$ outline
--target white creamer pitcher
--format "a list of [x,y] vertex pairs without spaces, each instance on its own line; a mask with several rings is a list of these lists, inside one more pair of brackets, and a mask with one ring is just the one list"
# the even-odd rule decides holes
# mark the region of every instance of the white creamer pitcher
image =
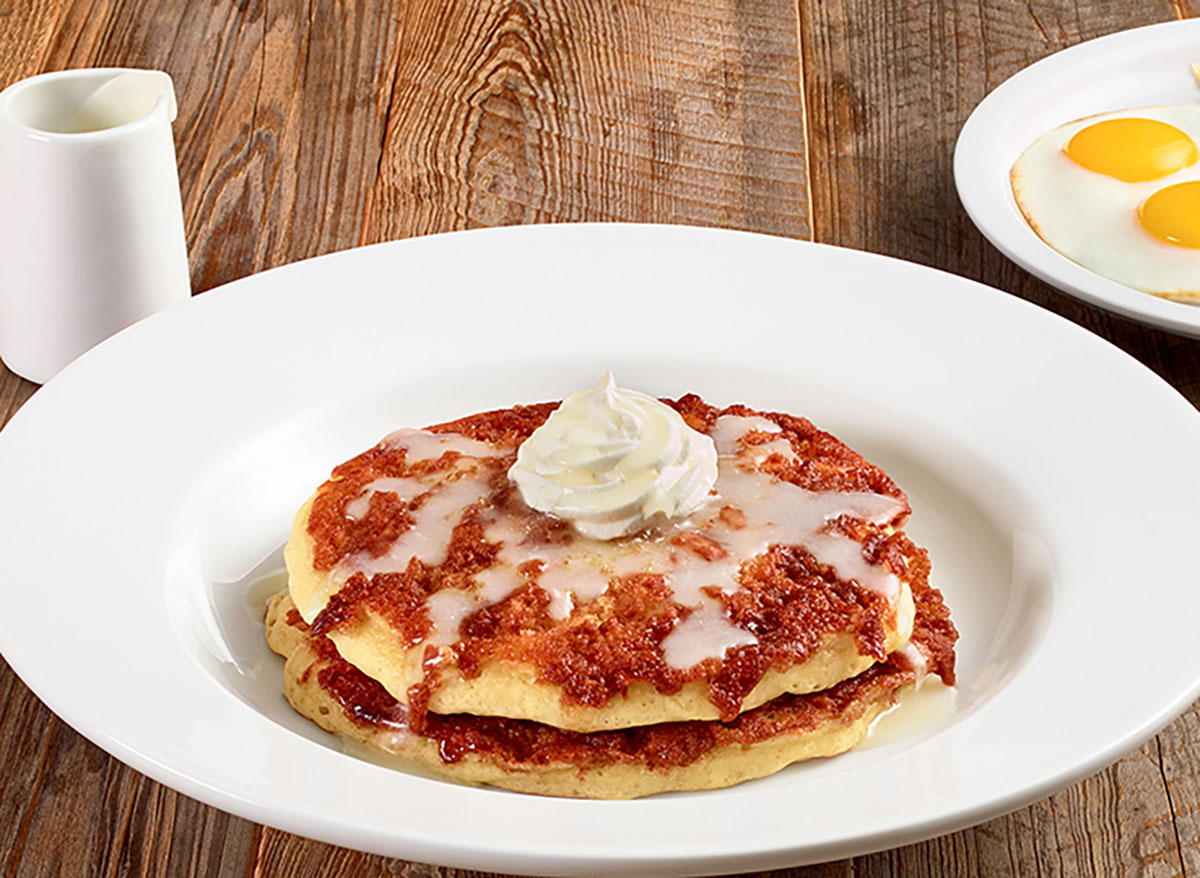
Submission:
[[171,77],[155,70],[83,69],[44,74],[13,84],[0,93],[0,357],[11,370],[30,380],[43,383],[87,349],[150,313],[190,297],[190,286],[177,170],[171,127],[177,109]]

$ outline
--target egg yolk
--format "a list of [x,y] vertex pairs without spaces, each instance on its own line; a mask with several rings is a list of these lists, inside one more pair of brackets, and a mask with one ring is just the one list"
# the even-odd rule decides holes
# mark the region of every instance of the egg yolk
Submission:
[[1139,218],[1144,228],[1152,234],[1168,243],[1191,248],[1200,248],[1200,181],[1189,181],[1168,186],[1150,195],[1139,207]]
[[1122,118],[1102,121],[1081,129],[1070,140],[1064,149],[1068,157],[1085,168],[1127,182],[1139,182],[1157,179],[1191,165],[1197,161],[1197,146],[1186,133],[1172,125],[1160,121],[1140,118]]

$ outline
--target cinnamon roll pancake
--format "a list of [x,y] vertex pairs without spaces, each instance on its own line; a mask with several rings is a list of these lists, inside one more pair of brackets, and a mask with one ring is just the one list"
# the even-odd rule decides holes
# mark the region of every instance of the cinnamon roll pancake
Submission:
[[[295,682],[354,669],[380,685],[371,698],[393,700],[413,728],[448,728],[449,714],[524,720],[566,735],[706,720],[762,728],[746,714],[772,702],[765,717],[779,715],[775,698],[827,690],[853,678],[843,710],[806,728],[804,748],[789,743],[784,762],[845,748],[871,713],[889,703],[903,673],[894,665],[870,671],[909,642],[914,617],[913,594],[928,590],[929,559],[900,529],[911,510],[903,493],[884,472],[803,418],[734,406],[718,410],[692,394],[664,405],[640,394],[623,397],[610,381],[586,399],[615,413],[601,432],[567,403],[524,406],[478,414],[422,430],[401,430],[339,467],[298,512],[286,551],[290,594],[306,632],[289,663],[305,669],[288,673],[302,705],[339,699],[327,689]],[[589,771],[592,780],[612,774],[620,795],[639,795],[640,766]],[[529,787],[473,774],[472,778],[540,792],[570,788],[539,769]],[[741,748],[747,743],[730,730],[719,747]],[[433,738],[417,736],[411,746],[437,753]],[[563,778],[580,774],[570,759]],[[582,465],[578,442],[591,449]]]
[[916,623],[911,643],[902,651],[823,692],[781,696],[728,722],[710,721],[677,722],[591,733],[569,731],[526,720],[426,713],[419,720],[378,683],[341,658],[331,641],[305,624],[286,593],[275,596],[268,611],[268,643],[286,658],[284,691],[296,710],[328,731],[368,748],[374,759],[404,767],[418,767],[456,781],[483,783],[523,792],[568,797],[626,799],[668,791],[719,788],[770,774],[794,762],[843,752],[862,740],[873,720],[893,705],[899,692],[926,673],[938,674],[946,683],[953,683],[955,632],[939,593],[922,583],[915,585]]

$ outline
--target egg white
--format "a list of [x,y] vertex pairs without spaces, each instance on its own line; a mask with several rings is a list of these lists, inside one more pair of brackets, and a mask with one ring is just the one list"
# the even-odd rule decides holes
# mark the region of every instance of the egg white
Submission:
[[1156,180],[1130,183],[1084,168],[1068,158],[1063,149],[1076,132],[1104,119],[1141,118],[1160,120],[1185,132],[1200,147],[1200,104],[1135,108],[1096,115],[1064,124],[1042,136],[1022,154],[1011,170],[1011,184],[1018,206],[1035,232],[1052,248],[1094,273],[1138,290],[1173,299],[1200,303],[1200,250],[1169,244],[1147,231],[1138,220],[1138,207],[1150,194],[1176,183],[1200,179],[1200,162]]

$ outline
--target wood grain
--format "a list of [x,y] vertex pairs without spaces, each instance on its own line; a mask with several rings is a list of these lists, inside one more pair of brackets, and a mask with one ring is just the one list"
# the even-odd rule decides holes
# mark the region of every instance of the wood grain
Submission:
[[60,0],[0,0],[0,83],[5,85],[43,70],[41,61],[47,45],[57,28],[57,19],[63,8]]
[[[175,127],[194,288],[200,290],[289,261],[357,244],[442,231],[512,223],[609,220],[716,225],[817,240],[887,253],[971,276],[1052,309],[1114,341],[1200,403],[1200,343],[1154,331],[1077,303],[1041,284],[999,256],[970,225],[954,195],[949,159],[959,126],[984,94],[1017,69],[1060,48],[1118,29],[1196,14],[1187,0],[1088,0],[1015,4],[998,0],[690,0],[674,3],[555,0],[311,0],[305,5],[259,0],[231,3],[166,0],[0,0],[0,86],[46,69],[107,65],[160,67],[173,75],[181,109]],[[65,726],[0,661],[0,875],[377,875],[460,878],[482,875],[362,854],[254,825],[177,794],[122,765]],[[961,832],[870,856],[768,874],[809,878],[858,875],[1200,875],[1200,713],[1195,706],[1156,738],[1092,778],[1024,809]],[[6,422],[36,388],[0,368],[0,425]]]
[[589,0],[541,0],[534,2],[451,0],[413,4],[406,10],[386,142],[363,239],[364,243],[416,234],[517,223],[569,221],[627,221],[705,224],[808,237],[802,119],[796,72],[795,13],[790,1],[595,4]]
[[194,285],[201,290],[265,268],[355,245],[360,238],[366,198],[379,161],[390,79],[385,73],[394,59],[397,40],[394,2],[319,4],[300,17],[288,4],[248,3],[244,21],[223,47],[221,96],[201,95],[188,107],[187,124],[206,134],[188,139],[195,146],[180,154],[181,176],[204,183],[185,189],[185,213],[193,230],[191,246]]

